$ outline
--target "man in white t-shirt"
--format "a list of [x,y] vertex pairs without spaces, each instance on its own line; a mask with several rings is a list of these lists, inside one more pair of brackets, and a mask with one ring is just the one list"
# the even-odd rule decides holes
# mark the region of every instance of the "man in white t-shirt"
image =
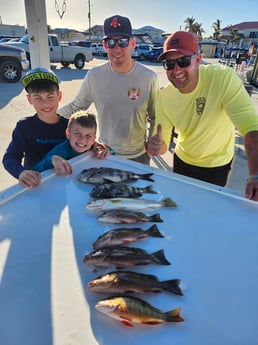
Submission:
[[[118,14],[106,19],[104,23],[104,30],[103,45],[108,55],[109,61],[100,66],[90,69],[87,74],[75,99],[66,105],[59,109],[59,113],[66,117],[70,117],[72,113],[82,109],[86,110],[94,102],[97,112],[99,135],[99,141],[105,143],[113,149],[118,156],[147,164],[149,164],[150,159],[146,152],[147,133],[152,133],[155,114],[154,111],[154,105],[159,89],[157,75],[152,71],[133,59],[130,54],[135,47],[136,41],[132,34],[132,27],[129,19]],[[150,122],[150,128],[148,132],[148,119]]]

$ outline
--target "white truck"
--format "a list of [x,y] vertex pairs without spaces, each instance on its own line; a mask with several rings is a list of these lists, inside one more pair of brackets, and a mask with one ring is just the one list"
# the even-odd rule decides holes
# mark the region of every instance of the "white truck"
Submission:
[[[81,69],[84,67],[85,63],[90,61],[93,59],[92,52],[90,47],[75,46],[71,46],[67,44],[62,44],[59,40],[58,36],[54,34],[48,34],[48,41],[50,53],[50,63],[60,63],[67,68],[70,64],[74,64],[76,68]],[[28,35],[24,35],[18,42],[8,42],[8,44],[18,47],[22,48],[26,51],[27,58],[30,62],[29,39]]]

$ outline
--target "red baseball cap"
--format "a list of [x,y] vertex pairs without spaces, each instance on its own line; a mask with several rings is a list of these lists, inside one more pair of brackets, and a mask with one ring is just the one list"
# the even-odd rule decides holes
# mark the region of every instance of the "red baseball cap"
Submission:
[[197,40],[195,36],[188,32],[184,31],[177,31],[168,36],[164,43],[163,48],[163,52],[158,58],[158,60],[164,60],[169,52],[179,52],[183,54],[188,55],[198,54],[199,50],[199,45]]

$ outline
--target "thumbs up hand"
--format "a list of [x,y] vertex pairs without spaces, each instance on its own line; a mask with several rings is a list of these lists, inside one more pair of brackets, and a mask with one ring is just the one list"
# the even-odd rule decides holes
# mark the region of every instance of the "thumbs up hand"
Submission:
[[166,145],[163,141],[162,132],[162,128],[161,124],[158,124],[157,128],[157,132],[153,137],[149,139],[149,141],[147,145],[147,153],[151,156],[157,156],[161,155],[165,153],[167,149]]

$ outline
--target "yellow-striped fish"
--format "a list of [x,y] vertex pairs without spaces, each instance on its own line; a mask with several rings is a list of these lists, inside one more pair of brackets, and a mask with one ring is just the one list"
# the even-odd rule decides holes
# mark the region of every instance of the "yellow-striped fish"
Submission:
[[154,325],[167,322],[181,322],[185,320],[180,316],[181,308],[177,308],[166,312],[161,311],[161,310],[154,307],[150,304],[143,300],[138,298],[125,295],[120,296],[115,296],[111,297],[98,301],[95,307],[98,311],[106,315],[119,321],[126,326],[132,327],[136,324]]

